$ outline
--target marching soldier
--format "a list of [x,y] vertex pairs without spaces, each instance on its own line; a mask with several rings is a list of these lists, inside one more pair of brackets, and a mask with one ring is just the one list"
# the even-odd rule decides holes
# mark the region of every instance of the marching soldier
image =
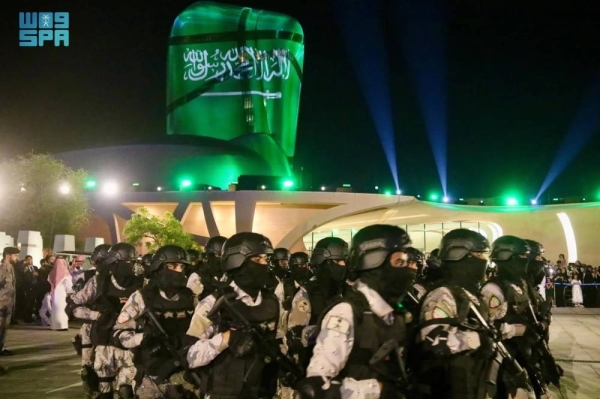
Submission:
[[[488,327],[489,317],[486,303],[480,295],[480,285],[484,278],[487,265],[488,241],[479,233],[466,229],[457,229],[449,232],[442,239],[439,249],[439,257],[442,263],[444,278],[437,283],[436,287],[427,293],[422,302],[420,321],[420,332],[417,340],[418,362],[413,366],[418,378],[417,398],[481,399],[495,397],[498,379],[497,356],[498,351],[495,329]],[[518,366],[506,373],[506,377],[512,377],[511,397],[528,398],[528,386],[526,374],[519,372]],[[513,360],[507,358],[506,362]]]
[[141,289],[134,292],[123,307],[116,321],[113,342],[133,351],[137,370],[136,381],[137,387],[135,391],[139,399],[162,397],[177,399],[191,397],[196,398],[199,394],[198,387],[190,380],[186,378],[186,366],[180,362],[176,352],[184,347],[185,335],[194,311],[193,294],[186,286],[185,268],[188,264],[187,253],[183,248],[173,245],[166,245],[157,250],[150,265],[146,267],[145,272],[150,282]]
[[411,288],[415,273],[401,257],[406,256],[405,249],[410,243],[409,235],[401,228],[389,225],[373,225],[361,229],[353,238],[348,261],[350,272],[358,278],[352,284],[352,289],[346,290],[343,298],[327,310],[320,324],[320,330],[311,360],[307,370],[307,378],[297,386],[302,399],[325,398],[403,398],[405,393],[403,385],[407,383],[403,363],[403,349],[407,344],[404,318],[396,313],[397,305]]
[[222,247],[227,238],[222,236],[216,236],[209,239],[204,249],[203,257],[203,261],[198,267],[196,271],[191,273],[186,286],[192,291],[199,301],[200,300],[211,294],[220,287],[219,283],[223,281],[225,277],[221,269],[221,253]]
[[[229,286],[223,291],[214,293],[204,298],[197,306],[188,332],[189,336],[195,337],[198,341],[190,347],[187,353],[187,359],[190,368],[200,368],[203,383],[202,392],[212,398],[223,399],[227,398],[254,399],[272,397],[275,393],[262,383],[266,357],[261,348],[265,345],[279,349],[275,340],[279,309],[279,302],[273,293],[266,288],[270,278],[268,258],[273,252],[272,244],[268,238],[256,233],[239,233],[234,235],[224,243],[222,251],[222,267],[230,282]],[[256,337],[239,328],[238,321],[228,312],[228,308],[213,308],[222,295],[228,295],[233,306],[242,314],[248,324],[258,331],[262,338],[258,343]]]
[[98,377],[93,368],[93,358],[94,350],[91,338],[91,331],[92,321],[99,319],[100,313],[94,308],[94,303],[99,295],[98,286],[104,286],[107,279],[110,279],[110,273],[105,264],[106,257],[110,248],[109,244],[101,244],[96,247],[92,253],[90,260],[97,274],[87,281],[82,289],[68,297],[66,310],[68,314],[77,319],[84,321],[80,329],[79,334],[75,337],[74,342],[77,352],[81,352],[82,363],[81,376],[85,394],[92,397],[96,395],[99,387]]
[[94,370],[98,377],[99,384],[100,398],[113,398],[113,385],[116,386],[120,398],[127,399],[133,398],[133,390],[135,371],[132,353],[120,346],[114,346],[112,342],[112,331],[121,309],[132,293],[139,289],[142,285],[141,279],[135,275],[134,267],[138,254],[132,245],[125,243],[117,243],[111,247],[105,259],[105,266],[110,272],[110,278],[102,281],[102,284],[97,287],[98,293],[94,302],[94,308],[99,311],[99,315],[92,323],[90,334],[92,343],[95,347],[94,352]]
[[[551,398],[546,382],[548,379],[543,376],[538,363],[541,359],[534,355],[533,349],[542,343],[543,338],[539,334],[538,326],[533,321],[535,311],[532,305],[528,286],[525,280],[528,275],[528,264],[530,260],[531,249],[526,241],[514,236],[504,236],[497,239],[492,245],[491,260],[497,264],[497,276],[488,281],[482,288],[482,294],[489,308],[491,317],[502,333],[502,338],[508,350],[526,370],[533,387],[538,398]],[[502,391],[502,385],[499,385],[499,397],[505,397],[509,394]],[[535,252],[540,252],[538,247]],[[531,264],[533,269],[536,264]]]

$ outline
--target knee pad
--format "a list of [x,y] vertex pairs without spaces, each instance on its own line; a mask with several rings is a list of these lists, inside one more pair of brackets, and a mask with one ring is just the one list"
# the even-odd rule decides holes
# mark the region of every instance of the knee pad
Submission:
[[133,389],[131,385],[123,385],[119,388],[118,393],[118,397],[121,399],[132,399],[134,398],[134,394]]

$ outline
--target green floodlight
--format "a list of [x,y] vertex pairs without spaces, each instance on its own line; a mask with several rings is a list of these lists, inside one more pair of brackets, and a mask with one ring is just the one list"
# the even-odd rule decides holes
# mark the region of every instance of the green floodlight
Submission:
[[141,186],[140,185],[140,183],[136,183],[138,182],[134,183],[133,182],[132,186],[137,187]]
[[518,205],[518,201],[517,198],[513,197],[508,197],[506,200],[506,205],[511,206],[516,206]]
[[292,188],[294,185],[294,181],[292,180],[286,179],[288,180],[283,181],[283,187],[287,189]]
[[90,179],[85,181],[85,187],[88,189],[92,189],[96,188],[97,184],[96,180]]
[[392,193],[388,190],[387,190],[383,193],[387,196],[390,196],[391,194]]
[[183,179],[180,184],[180,188],[187,188],[191,187],[192,183],[192,181],[188,179]]
[[433,194],[431,195],[430,196],[430,200],[435,201],[437,201],[439,197],[437,196],[439,195]]

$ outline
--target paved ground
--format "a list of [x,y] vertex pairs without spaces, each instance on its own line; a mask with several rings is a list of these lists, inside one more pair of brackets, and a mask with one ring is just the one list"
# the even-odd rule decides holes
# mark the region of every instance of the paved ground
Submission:
[[[0,377],[0,399],[79,399],[83,397],[78,375],[80,366],[80,362],[70,342],[71,338],[77,333],[77,327],[65,332],[54,332],[41,327],[23,326],[13,326],[9,332],[7,347],[15,351],[15,357],[0,357],[0,364],[9,368],[8,374]],[[562,397],[571,399],[600,399],[600,309],[586,309],[565,308],[555,310],[551,333],[550,345],[556,358],[567,360],[559,362],[566,372],[562,385]],[[597,363],[587,363],[578,361],[594,361]],[[556,398],[561,396],[555,388]]]

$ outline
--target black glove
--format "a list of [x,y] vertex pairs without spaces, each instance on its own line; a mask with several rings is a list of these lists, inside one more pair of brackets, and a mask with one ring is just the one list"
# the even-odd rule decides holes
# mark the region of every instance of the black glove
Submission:
[[519,388],[525,390],[531,391],[532,390],[530,385],[528,376],[526,371],[524,369],[521,373],[513,372],[511,370],[507,370],[503,373],[503,380],[508,392],[510,393],[512,397],[515,397]]
[[523,336],[528,345],[532,346],[536,345],[540,342],[542,338],[541,337],[536,330],[536,329],[529,325],[527,325],[526,328],[525,332]]
[[302,380],[293,388],[298,391],[301,399],[341,399],[340,385],[338,384],[331,383],[327,390],[323,390],[324,380],[319,376],[314,377],[309,377]]
[[234,357],[241,357],[248,354],[253,350],[255,346],[254,341],[250,335],[239,330],[229,330],[230,332],[228,346]]
[[480,347],[476,350],[478,350],[482,358],[488,359],[494,356],[496,349],[496,342],[494,338],[487,332],[479,332],[480,343]]

